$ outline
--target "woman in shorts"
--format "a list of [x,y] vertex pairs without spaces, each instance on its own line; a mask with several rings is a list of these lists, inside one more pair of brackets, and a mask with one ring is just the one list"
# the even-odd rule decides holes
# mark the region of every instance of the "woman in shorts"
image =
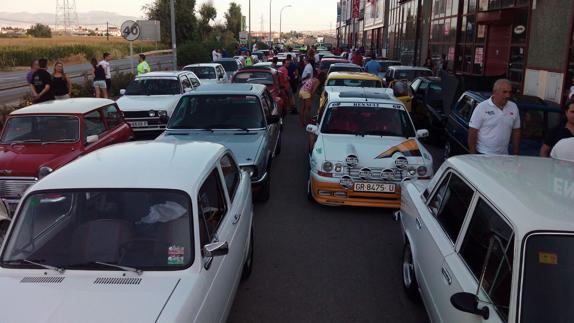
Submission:
[[301,124],[305,127],[309,123],[310,119],[310,113],[312,102],[312,98],[314,93],[317,89],[320,83],[318,79],[314,76],[304,81],[299,91],[299,97],[302,101],[302,105],[300,111],[300,116],[299,114]]
[[93,69],[92,68],[93,78],[93,84],[95,92],[95,97],[100,98],[108,98],[108,94],[106,82],[105,72],[104,68],[100,65],[98,65],[96,58],[92,58],[91,62]]

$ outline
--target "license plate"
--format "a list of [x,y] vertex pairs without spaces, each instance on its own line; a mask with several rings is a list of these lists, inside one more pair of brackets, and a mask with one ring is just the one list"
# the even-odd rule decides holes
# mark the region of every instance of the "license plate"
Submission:
[[148,122],[146,121],[130,121],[127,123],[129,123],[131,127],[144,127],[148,126]]
[[354,183],[354,191],[361,192],[369,192],[390,193],[394,193],[395,191],[395,184],[373,183]]

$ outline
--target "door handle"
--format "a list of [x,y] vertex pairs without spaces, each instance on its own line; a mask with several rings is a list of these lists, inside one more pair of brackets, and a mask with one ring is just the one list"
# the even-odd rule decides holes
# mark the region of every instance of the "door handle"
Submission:
[[418,217],[414,220],[416,221],[416,225],[419,230],[422,229],[422,225],[419,218]]
[[447,270],[443,267],[442,266],[441,271],[443,276],[448,284],[449,285],[453,284],[452,283],[452,280]]
[[241,217],[241,213],[238,213],[234,215],[234,219],[232,223],[235,224],[237,224],[239,221]]

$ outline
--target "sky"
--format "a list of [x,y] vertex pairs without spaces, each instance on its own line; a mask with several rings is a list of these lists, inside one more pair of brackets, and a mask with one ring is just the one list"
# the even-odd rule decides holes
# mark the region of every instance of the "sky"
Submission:
[[[272,0],[272,30],[279,31],[279,13],[282,6],[293,5],[283,10],[282,31],[295,30],[334,30],[336,22],[336,6],[337,0]],[[85,12],[94,10],[109,11],[128,16],[143,17],[142,7],[154,0],[76,0],[77,12]],[[0,12],[19,12],[24,11],[32,13],[55,13],[56,0],[30,0],[16,1],[0,0]],[[269,0],[251,0],[251,17],[252,31],[260,31],[263,17],[263,31],[269,31]],[[216,21],[224,23],[224,12],[228,10],[230,0],[212,0],[218,14]],[[241,6],[243,15],[249,20],[248,13],[249,0],[234,0]],[[196,12],[202,3],[207,0],[196,0]],[[45,5],[48,3],[53,3],[52,7]]]

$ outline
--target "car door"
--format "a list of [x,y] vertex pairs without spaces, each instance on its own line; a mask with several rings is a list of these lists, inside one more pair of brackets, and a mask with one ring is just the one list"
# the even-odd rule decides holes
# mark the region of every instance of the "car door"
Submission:
[[[109,134],[109,132],[106,127],[101,109],[97,109],[87,113],[83,115],[83,125],[84,131],[83,140],[85,147],[84,154],[88,153],[103,147],[112,143],[108,141],[112,138]],[[88,138],[98,135],[98,139],[94,142],[88,143]]]
[[237,211],[235,206],[230,204],[226,187],[222,178],[219,166],[216,166],[210,173],[200,188],[197,198],[200,242],[202,252],[205,245],[217,242],[228,242],[228,251],[227,255],[208,257],[202,254],[202,266],[200,274],[202,280],[207,280],[204,303],[196,321],[201,322],[220,322],[224,320],[230,298],[236,287],[237,270],[241,267],[242,251],[243,247],[241,241],[236,239],[237,225],[233,225],[234,217],[232,212]]
[[477,104],[476,100],[467,95],[463,95],[449,116],[447,124],[447,133],[452,143],[454,144],[452,148],[453,152],[462,153],[468,153],[468,125],[473,112]]
[[112,104],[102,108],[102,110],[107,127],[110,134],[109,138],[107,139],[109,144],[113,144],[118,143],[125,142],[129,140],[133,137],[133,132],[129,126],[124,120],[121,112],[118,108],[116,104]]
[[416,273],[427,308],[434,321],[440,322],[445,320],[440,311],[444,303],[449,302],[449,298],[445,298],[446,288],[448,284],[448,273],[443,268],[443,262],[446,257],[455,252],[454,246],[473,197],[474,190],[452,170],[447,170],[439,181],[423,209],[418,209],[418,216],[415,220],[417,229],[416,236],[412,242],[416,251],[415,264],[419,263]]
[[[453,295],[460,292],[477,293],[480,278],[484,276],[482,285],[478,295],[480,308],[485,306],[489,308],[489,318],[485,319],[479,315],[464,312],[454,308],[452,304],[442,303],[441,313],[447,322],[507,322],[510,304],[514,243],[514,234],[511,224],[485,199],[479,196],[465,224],[465,232],[459,236],[457,244],[457,252],[447,256],[442,266],[449,274],[452,281],[448,285],[444,296],[449,299]],[[490,248],[490,255],[487,257]]]
[[[271,123],[267,122],[267,136],[269,153],[272,155],[275,151],[276,146],[278,143],[280,132],[280,127],[279,123]],[[267,120],[273,115],[277,116],[279,111],[275,111],[275,105],[272,100],[271,96],[267,90],[263,94],[262,99],[262,103],[263,111]]]
[[186,75],[182,75],[180,78],[181,86],[182,84],[183,93],[185,93],[189,92],[193,90],[193,86],[192,86],[191,82]]

